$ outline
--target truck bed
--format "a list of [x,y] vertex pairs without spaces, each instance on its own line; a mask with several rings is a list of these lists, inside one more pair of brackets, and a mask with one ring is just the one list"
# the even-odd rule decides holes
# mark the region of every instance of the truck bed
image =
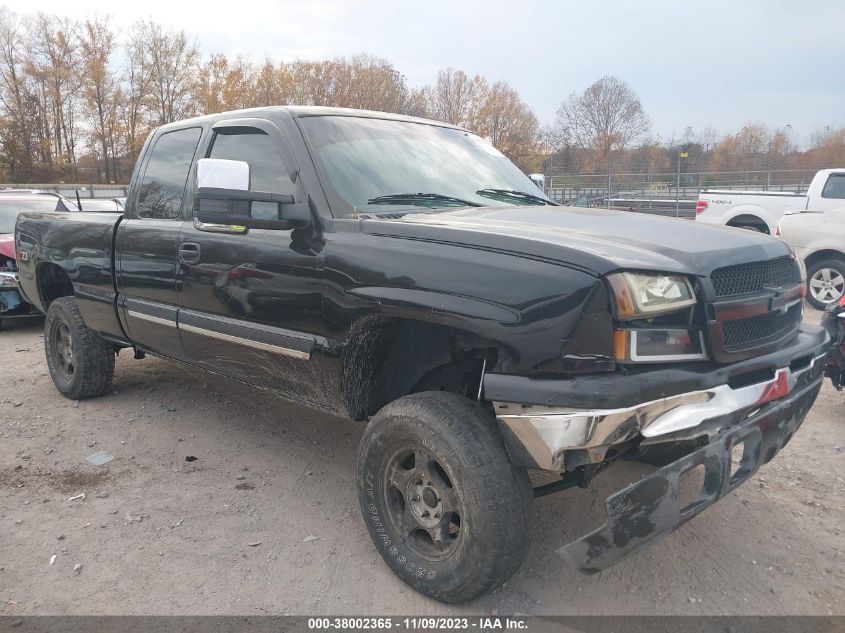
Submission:
[[[117,227],[124,216],[118,214],[86,213],[61,214],[24,212],[17,219],[20,288],[26,299],[44,312],[51,293],[56,293],[63,284],[71,283],[85,322],[94,330],[119,339],[124,337],[115,308],[116,293],[114,239]],[[46,270],[56,271],[54,275],[39,275],[41,282],[36,281],[36,271],[42,272]]]

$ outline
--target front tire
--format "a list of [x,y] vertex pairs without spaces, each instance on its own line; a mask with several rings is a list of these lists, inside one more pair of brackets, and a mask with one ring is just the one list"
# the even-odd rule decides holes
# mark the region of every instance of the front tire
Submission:
[[845,260],[834,258],[829,258],[812,263],[807,269],[807,300],[815,309],[823,310],[829,305],[840,300],[845,292]]
[[74,297],[62,297],[56,299],[50,304],[45,321],[45,333],[44,342],[48,366],[51,377],[56,387],[65,397],[76,400],[102,395],[110,389],[114,373],[115,357],[114,347],[86,326]]
[[426,392],[406,396],[385,406],[369,424],[360,442],[358,475],[359,502],[371,538],[387,564],[405,582],[422,593],[443,602],[458,603],[471,600],[503,583],[518,569],[527,552],[531,526],[532,492],[526,471],[513,467],[492,417],[465,397],[445,392]]

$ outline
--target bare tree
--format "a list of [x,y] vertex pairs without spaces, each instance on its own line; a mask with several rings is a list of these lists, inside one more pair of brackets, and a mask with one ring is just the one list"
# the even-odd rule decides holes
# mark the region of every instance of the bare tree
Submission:
[[479,110],[476,118],[474,131],[490,139],[494,146],[519,165],[524,165],[529,156],[536,151],[538,140],[538,121],[532,110],[520,98],[517,92],[505,82],[498,81],[484,92]]
[[394,112],[403,112],[409,95],[405,77],[391,65],[388,61],[359,53],[341,66],[343,92],[338,100],[337,105],[348,107]]
[[0,128],[0,141],[3,149],[2,156],[13,180],[20,177],[24,179],[33,177],[34,145],[33,133],[27,106],[29,98],[26,84],[24,36],[18,18],[4,7],[0,7],[0,83],[0,102],[3,124]]
[[638,97],[626,82],[612,76],[605,76],[590,86],[581,94],[572,94],[558,109],[556,125],[560,134],[569,136],[577,146],[593,150],[602,161],[607,165],[612,151],[625,149],[645,136],[650,128],[650,122]]
[[825,128],[814,133],[812,138],[810,147],[807,158],[808,163],[828,166],[832,166],[845,164],[845,127],[833,128],[826,126]]
[[480,76],[471,77],[461,70],[446,68],[438,72],[437,80],[431,89],[431,107],[432,115],[435,119],[456,125],[472,127],[487,88],[487,81]]
[[77,149],[76,126],[80,108],[79,97],[79,24],[69,19],[38,13],[29,25],[29,51],[28,70],[38,85],[43,112],[42,142],[52,144],[51,164],[55,160],[56,167],[63,176],[68,170],[74,179],[78,179],[76,156]]
[[704,151],[712,151],[718,141],[719,133],[714,128],[707,126],[701,133],[699,137],[699,141],[701,144]]
[[433,118],[432,95],[432,90],[428,85],[423,87],[411,89],[405,105],[404,111],[406,115],[428,118]]
[[291,75],[289,70],[285,65],[277,66],[268,58],[255,73],[253,92],[256,106],[284,105],[288,103],[291,92]]
[[86,117],[91,128],[91,138],[95,146],[99,146],[98,150],[103,164],[103,175],[107,182],[112,181],[114,138],[116,118],[116,108],[115,97],[118,93],[119,86],[111,64],[111,59],[116,50],[115,33],[110,29],[108,18],[96,18],[85,20],[83,27],[84,36],[80,40],[82,64],[82,83],[85,102]]
[[749,154],[761,154],[765,152],[770,139],[770,134],[769,130],[765,124],[758,122],[753,122],[745,125],[736,136],[737,149],[740,153]]
[[121,128],[125,150],[129,158],[134,160],[139,155],[144,139],[150,128],[149,104],[150,100],[149,95],[151,87],[151,74],[147,52],[146,29],[145,23],[137,23],[132,26],[126,48],[124,70],[121,91],[122,98],[118,101],[120,113]]
[[140,23],[138,30],[143,42],[152,101],[157,123],[161,125],[172,122],[192,113],[192,106],[190,88],[197,69],[199,55],[195,44],[189,41],[188,37],[184,31],[167,31],[160,25],[151,21]]

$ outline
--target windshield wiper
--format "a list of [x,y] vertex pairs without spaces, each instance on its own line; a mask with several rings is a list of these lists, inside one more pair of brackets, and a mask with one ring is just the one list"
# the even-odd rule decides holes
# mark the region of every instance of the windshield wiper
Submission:
[[487,188],[476,191],[477,195],[493,198],[504,198],[519,201],[530,204],[538,203],[542,205],[554,206],[558,206],[557,204],[540,196],[523,191],[503,189]]
[[430,203],[445,202],[455,203],[455,206],[464,206],[477,207],[484,206],[478,203],[451,196],[434,193],[398,193],[396,194],[382,195],[368,200],[368,204],[405,204],[429,206],[435,206]]

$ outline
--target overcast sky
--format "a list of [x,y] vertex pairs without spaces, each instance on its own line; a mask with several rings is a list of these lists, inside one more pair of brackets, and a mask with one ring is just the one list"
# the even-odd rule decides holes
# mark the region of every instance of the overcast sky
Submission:
[[750,120],[760,120],[772,127],[791,125],[799,142],[806,142],[812,132],[827,126],[845,126],[845,4],[842,0],[694,1],[663,0],[567,1],[360,1],[312,1],[264,0],[192,3],[175,0],[145,0],[138,2],[108,0],[5,0],[5,5],[20,15],[39,11],[81,17],[92,13],[112,15],[114,25],[124,30],[135,20],[148,18],[182,29],[195,37],[203,53],[242,54],[257,61],[321,58],[365,52],[392,61],[413,86],[432,82],[439,68],[450,66],[512,84],[545,124],[552,122],[560,102],[573,91],[581,91],[598,78],[609,73],[627,81],[639,95],[652,120],[654,133],[667,137],[692,125],[697,132],[710,125],[720,131],[736,130]]

